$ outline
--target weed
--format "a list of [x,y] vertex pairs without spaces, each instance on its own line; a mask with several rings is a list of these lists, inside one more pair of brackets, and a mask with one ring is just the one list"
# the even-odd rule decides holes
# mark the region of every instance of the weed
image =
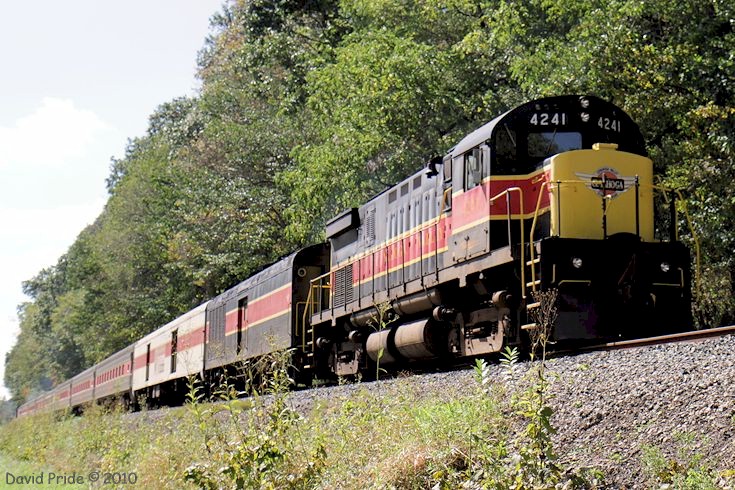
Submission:
[[[389,302],[374,304],[376,310],[376,314],[368,320],[368,324],[376,333],[389,327],[390,324],[398,320],[398,318],[393,312]],[[376,366],[375,379],[378,380],[381,372],[385,373],[387,371],[379,366],[385,354],[384,348],[382,346],[378,351],[377,355]]]
[[675,457],[666,456],[660,448],[649,445],[643,446],[642,466],[650,484],[663,488],[664,487],[680,490],[704,490],[724,488],[728,488],[735,483],[735,471],[732,475],[725,471],[720,474],[706,463],[702,454],[693,447],[694,442],[698,439],[698,435],[691,433],[677,433],[674,438],[677,444]]
[[261,357],[243,366],[241,377],[246,380],[246,391],[250,398],[245,401],[239,399],[240,394],[232,380],[225,377],[213,396],[220,404],[217,411],[226,413],[227,421],[224,430],[213,431],[210,427],[220,427],[212,417],[213,410],[202,407],[202,398],[197,386],[192,382],[188,398],[188,406],[198,425],[209,458],[207,462],[193,464],[184,471],[184,479],[197,485],[201,488],[219,488],[223,486],[233,486],[237,488],[308,488],[316,479],[324,468],[325,451],[322,441],[310,441],[312,445],[307,445],[302,432],[302,418],[286,405],[286,397],[292,381],[288,376],[290,365],[290,351],[278,351]]
[[500,365],[504,367],[504,373],[511,379],[515,378],[516,370],[516,366],[518,362],[519,358],[519,350],[515,347],[511,348],[507,345],[501,353]]
[[[546,369],[546,349],[557,314],[556,306],[557,294],[555,290],[537,293],[534,298],[541,305],[532,311],[537,328],[530,331],[531,359],[536,361],[526,376],[527,387],[511,397],[509,409],[523,422],[523,430],[515,438],[494,440],[479,443],[479,463],[465,484],[494,488],[554,488],[558,485],[568,488],[594,488],[601,474],[587,470],[578,471],[560,466],[553,450],[552,437],[556,431],[551,422],[553,410],[550,404],[549,379]],[[513,378],[518,355],[516,350],[506,348],[501,355],[501,363],[508,377]],[[485,393],[489,393],[489,372],[484,361],[478,361],[475,370]]]
[[[45,414],[13,421],[0,428],[0,453],[15,465],[67,473],[109,469],[138,473],[138,488],[243,488],[326,489],[359,488],[444,489],[467,488],[511,489],[594,488],[601,474],[566,466],[558,459],[552,444],[552,407],[558,402],[548,394],[554,377],[543,365],[545,343],[541,342],[528,371],[517,364],[517,352],[507,348],[501,356],[501,371],[479,361],[475,368],[479,389],[470,389],[451,396],[416,387],[411,380],[398,378],[372,391],[358,384],[349,395],[318,395],[311,413],[298,413],[289,406],[289,352],[280,352],[245,364],[235,377],[223,378],[210,398],[205,396],[200,378],[190,378],[186,407],[131,415],[118,411],[91,407],[83,417]],[[669,458],[653,447],[645,450],[650,487],[668,486],[684,489],[725,487],[734,483],[735,471],[717,473],[690,447],[695,441],[686,433],[675,437],[681,449]],[[616,452],[610,460],[621,463],[622,456]],[[496,383],[506,376],[513,383]],[[238,398],[245,392],[251,395],[247,399]]]
[[490,365],[483,359],[477,359],[474,367],[475,373],[475,377],[479,384],[483,393],[489,393],[489,391],[492,387],[492,380],[490,372]]

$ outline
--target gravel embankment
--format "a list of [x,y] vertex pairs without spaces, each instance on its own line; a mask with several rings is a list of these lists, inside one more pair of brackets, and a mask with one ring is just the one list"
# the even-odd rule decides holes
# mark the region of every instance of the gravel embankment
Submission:
[[620,487],[640,488],[642,451],[646,445],[661,448],[670,457],[678,456],[683,463],[694,454],[700,454],[717,469],[735,469],[735,345],[735,335],[716,339],[708,339],[695,343],[683,343],[639,348],[622,351],[592,353],[558,360],[551,363],[552,368],[561,375],[554,387],[555,426],[559,428],[556,443],[559,452],[567,458],[600,468]]
[[[715,468],[735,470],[735,336],[730,336],[696,342],[643,347],[620,351],[587,353],[550,360],[547,365],[555,378],[552,388],[553,424],[558,430],[554,442],[556,452],[566,463],[602,469],[611,488],[643,488],[643,455],[645,446],[654,446],[662,450],[667,457],[679,457],[682,462],[696,453]],[[426,375],[397,380],[388,380],[380,383],[408,382],[417,385],[415,392],[431,396],[449,396],[466,390],[474,382],[472,370]],[[343,399],[357,390],[375,389],[375,382],[295,392],[290,397],[291,405],[302,411],[308,411],[315,400]],[[502,380],[501,366],[493,366],[493,371]]]

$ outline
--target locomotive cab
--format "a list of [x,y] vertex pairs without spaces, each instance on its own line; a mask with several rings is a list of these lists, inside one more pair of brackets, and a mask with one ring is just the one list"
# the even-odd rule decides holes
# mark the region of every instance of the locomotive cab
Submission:
[[[521,277],[521,284],[497,285],[514,289],[527,305],[538,307],[532,298],[534,292],[557,288],[559,293],[557,321],[551,333],[552,340],[578,342],[638,337],[687,329],[691,319],[689,253],[672,235],[667,243],[655,240],[653,165],[646,152],[641,133],[630,117],[614,105],[593,97],[555,97],[527,103],[494,120],[466,137],[452,151],[453,238],[449,247],[454,263],[470,262],[484,254],[499,256],[508,243],[518,264],[513,273]],[[535,328],[522,306],[519,320],[527,328]],[[483,271],[483,276],[492,277],[491,271]]]

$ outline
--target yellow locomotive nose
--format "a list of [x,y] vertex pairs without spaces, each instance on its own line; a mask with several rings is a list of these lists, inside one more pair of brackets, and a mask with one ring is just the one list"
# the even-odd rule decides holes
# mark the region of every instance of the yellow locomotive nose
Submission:
[[548,159],[550,170],[547,186],[549,194],[551,229],[551,235],[566,238],[600,239],[620,233],[637,234],[645,243],[654,241],[653,206],[653,166],[650,158],[630,153],[617,151],[617,145],[597,143],[590,149],[575,150],[556,155]]

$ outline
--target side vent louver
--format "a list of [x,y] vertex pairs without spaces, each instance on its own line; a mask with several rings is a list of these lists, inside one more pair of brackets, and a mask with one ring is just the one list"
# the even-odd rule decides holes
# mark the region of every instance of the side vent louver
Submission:
[[335,279],[333,303],[334,307],[342,307],[353,301],[354,288],[352,284],[353,272],[353,267],[352,264],[339,269],[335,273]]
[[367,211],[366,215],[364,228],[365,238],[365,243],[368,247],[373,244],[375,240],[375,207]]

